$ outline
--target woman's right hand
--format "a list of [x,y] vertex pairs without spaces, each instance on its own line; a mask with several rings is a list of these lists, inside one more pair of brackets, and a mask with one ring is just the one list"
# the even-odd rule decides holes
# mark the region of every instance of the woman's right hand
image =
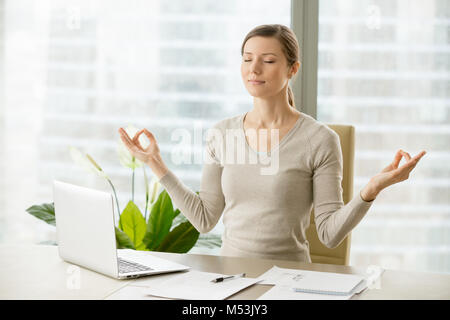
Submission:
[[[145,128],[136,133],[134,137],[131,139],[123,128],[119,128],[120,137],[124,144],[127,148],[132,156],[144,163],[148,165],[156,175],[160,178],[167,172],[167,168],[164,164],[160,155],[160,150],[154,135]],[[142,133],[146,135],[150,142],[149,146],[144,149],[140,143],[139,138]]]

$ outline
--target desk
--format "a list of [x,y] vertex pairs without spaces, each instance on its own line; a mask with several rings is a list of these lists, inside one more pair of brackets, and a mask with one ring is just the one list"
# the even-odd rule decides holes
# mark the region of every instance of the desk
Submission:
[[[0,245],[0,299],[109,299],[132,298],[137,297],[125,293],[138,282],[146,278],[131,280],[116,280],[83,268],[79,268],[80,287],[76,289],[69,283],[75,269],[72,265],[63,261],[59,258],[56,246],[36,245]],[[191,254],[178,254],[154,252],[148,253],[190,266],[194,269],[207,272],[213,272],[227,274],[234,274],[246,272],[248,277],[257,277],[276,265],[280,267],[329,272],[360,274],[366,274],[366,268],[319,264],[312,264],[290,261],[257,259]],[[450,299],[450,275],[429,273],[386,270],[380,280],[380,289],[370,289],[352,297],[352,299]],[[228,299],[236,299],[251,300],[256,299],[272,287],[256,284],[234,295]],[[162,277],[168,275],[156,275],[150,277]]]

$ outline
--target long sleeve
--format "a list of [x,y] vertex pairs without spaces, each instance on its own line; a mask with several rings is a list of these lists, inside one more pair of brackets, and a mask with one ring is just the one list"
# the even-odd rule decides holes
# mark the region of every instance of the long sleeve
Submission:
[[313,197],[315,220],[318,235],[323,244],[330,248],[338,246],[347,235],[363,218],[374,201],[367,202],[362,199],[359,192],[345,206],[342,197],[342,185],[341,187],[343,166],[342,153],[339,140],[339,136],[329,128],[320,131],[322,138],[316,149],[313,160],[314,173],[313,174]]
[[191,190],[170,170],[160,179],[160,182],[167,191],[176,207],[180,209],[180,211],[192,224],[200,233],[206,233],[215,227],[223,212],[225,206],[225,202],[221,184],[221,177],[223,168],[217,158],[214,145],[214,138],[206,142],[206,157],[207,161],[203,164],[200,190],[198,194]]

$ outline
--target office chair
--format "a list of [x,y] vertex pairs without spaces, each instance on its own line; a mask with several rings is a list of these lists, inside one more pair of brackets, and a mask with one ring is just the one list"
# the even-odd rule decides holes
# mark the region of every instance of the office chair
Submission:
[[[327,247],[319,240],[314,219],[314,208],[311,213],[310,224],[309,228],[306,231],[306,237],[309,243],[310,249],[310,256],[313,263],[318,263],[344,265],[348,265],[349,263],[351,239],[351,233],[335,248],[331,249]],[[344,204],[348,203],[353,198],[353,180],[355,132],[354,127],[349,125],[328,125],[328,127],[335,131],[339,135],[343,158],[343,178],[342,183]]]

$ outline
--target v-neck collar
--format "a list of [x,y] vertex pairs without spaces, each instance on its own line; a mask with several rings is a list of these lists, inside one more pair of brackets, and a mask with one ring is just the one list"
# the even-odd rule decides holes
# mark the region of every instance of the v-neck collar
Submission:
[[304,117],[301,113],[300,116],[295,123],[289,130],[287,133],[281,140],[274,148],[267,152],[260,152],[253,149],[248,143],[245,133],[244,124],[244,120],[248,112],[247,112],[241,116],[240,123],[240,129],[244,136],[246,146],[250,151],[259,155],[265,155],[270,156],[272,152],[280,148],[289,138],[296,130],[300,125],[304,118]]

